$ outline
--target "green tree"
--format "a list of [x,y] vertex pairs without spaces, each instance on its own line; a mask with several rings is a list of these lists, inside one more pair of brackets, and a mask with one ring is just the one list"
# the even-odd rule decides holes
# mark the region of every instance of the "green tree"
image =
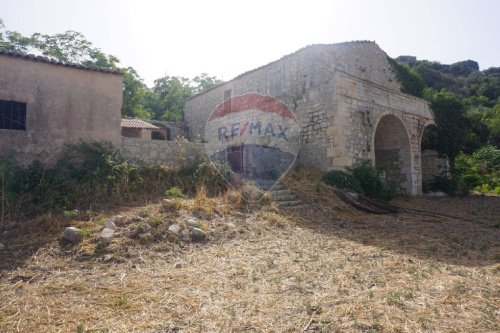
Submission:
[[122,115],[129,117],[148,119],[152,118],[152,111],[145,106],[147,97],[150,92],[134,68],[130,67],[121,70],[123,71],[123,94]]
[[492,108],[485,111],[482,116],[482,120],[486,125],[490,131],[489,135],[489,139],[490,143],[495,145],[500,150],[500,102]]
[[467,136],[470,132],[470,121],[466,118],[461,100],[457,95],[444,89],[437,91],[431,88],[424,89],[424,97],[431,102],[431,108],[434,113],[436,123],[438,127],[438,138],[436,141],[436,149],[441,153],[449,157],[451,165],[455,158],[463,148]]
[[[188,78],[165,76],[154,81],[154,86],[152,91],[156,96],[150,96],[150,100],[149,105],[154,106],[153,112],[156,119],[175,121],[179,121],[183,119],[183,111],[185,100],[193,95],[193,89]],[[159,99],[156,101],[153,99],[155,98]]]
[[193,80],[194,86],[192,90],[192,94],[195,95],[212,88],[222,83],[223,83],[223,81],[218,79],[214,76],[210,76],[206,73],[202,73],[194,78]]

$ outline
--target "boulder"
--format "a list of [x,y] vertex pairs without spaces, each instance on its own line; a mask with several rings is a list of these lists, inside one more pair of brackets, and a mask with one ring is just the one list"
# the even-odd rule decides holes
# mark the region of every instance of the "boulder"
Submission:
[[0,251],[6,250],[4,249],[6,248],[4,244],[0,243]]

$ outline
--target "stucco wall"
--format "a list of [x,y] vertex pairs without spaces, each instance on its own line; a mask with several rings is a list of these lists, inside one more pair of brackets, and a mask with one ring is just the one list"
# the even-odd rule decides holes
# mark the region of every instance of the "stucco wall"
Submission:
[[14,151],[18,160],[24,164],[36,159],[46,162],[53,162],[65,144],[82,141],[105,141],[110,142],[117,147],[121,146],[120,130],[120,110],[122,102],[122,79],[121,75],[98,72],[33,61],[4,55],[0,55],[0,99],[17,101],[26,103],[26,131],[19,131],[0,129],[0,156]]

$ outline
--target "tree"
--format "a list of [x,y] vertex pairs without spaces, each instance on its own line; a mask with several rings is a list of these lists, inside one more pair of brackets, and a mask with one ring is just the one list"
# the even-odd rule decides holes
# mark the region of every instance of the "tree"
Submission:
[[455,158],[461,151],[471,128],[469,120],[465,117],[463,105],[460,98],[455,94],[444,89],[437,91],[431,88],[424,89],[424,97],[431,102],[431,108],[434,113],[436,123],[438,127],[438,138],[436,141],[436,149],[442,154],[448,156],[452,165]]
[[[155,108],[151,111],[153,111],[155,119],[158,119],[174,121],[180,121],[183,117],[183,110],[185,101],[193,94],[193,89],[188,78],[165,76],[154,81],[154,86],[151,91],[157,96],[150,96],[149,105]],[[153,100],[157,97],[157,101]]]
[[194,78],[193,81],[195,84],[192,90],[193,95],[198,94],[202,92],[212,88],[222,83],[223,83],[223,81],[218,79],[214,76],[210,76],[206,73],[202,73]]
[[482,116],[482,121],[487,125],[490,132],[489,139],[490,143],[494,145],[500,150],[500,102],[492,108],[485,111]]
[[152,111],[145,106],[146,102],[146,98],[149,94],[149,90],[137,73],[132,67],[127,67],[129,68],[122,69],[123,73],[123,94],[122,115],[129,117],[148,119],[152,118]]

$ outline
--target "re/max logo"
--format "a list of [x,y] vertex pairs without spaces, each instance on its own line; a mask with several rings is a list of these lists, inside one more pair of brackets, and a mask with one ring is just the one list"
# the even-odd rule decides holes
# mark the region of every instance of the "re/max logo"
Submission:
[[270,136],[275,137],[279,139],[281,138],[287,141],[286,133],[289,128],[276,124],[268,123],[265,128],[260,121],[252,122],[247,121],[244,123],[238,122],[230,124],[227,126],[223,126],[218,128],[218,140],[222,141],[239,136],[243,136],[246,134],[250,135],[263,136]]

